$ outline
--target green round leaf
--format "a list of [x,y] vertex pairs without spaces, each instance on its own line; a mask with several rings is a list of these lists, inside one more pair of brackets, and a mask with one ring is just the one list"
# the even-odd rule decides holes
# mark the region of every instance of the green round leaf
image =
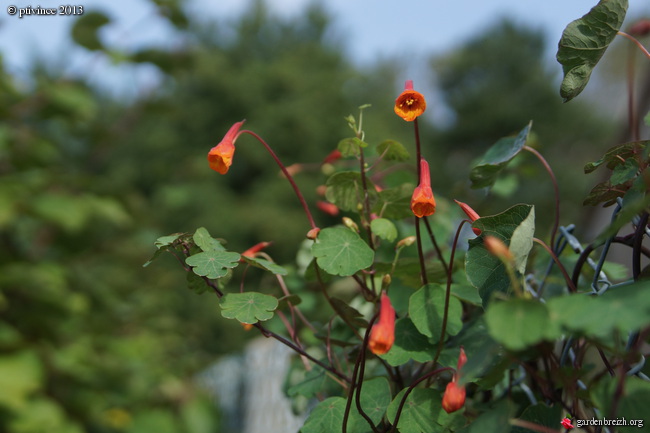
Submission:
[[486,321],[490,335],[508,349],[517,351],[522,350],[545,339],[550,320],[548,311],[545,305],[537,301],[520,299],[512,299],[507,301],[491,303],[486,312]]
[[[406,402],[403,407],[398,423],[398,431],[401,433],[420,433],[425,432],[430,433],[442,432],[442,428],[437,421],[442,410],[442,398],[441,391],[429,388],[414,388],[407,398]],[[398,393],[389,406],[387,412],[387,417],[389,422],[393,423],[395,419],[399,405],[407,389],[404,389]]]
[[[465,258],[467,277],[470,283],[477,288],[482,299],[485,308],[494,292],[508,293],[510,286],[510,280],[503,264],[499,259],[487,251],[483,244],[484,236],[489,235],[494,236],[500,239],[507,245],[512,245],[511,251],[515,257],[516,267],[521,272],[525,270],[528,254],[532,245],[532,240],[534,232],[534,207],[530,205],[515,205],[499,215],[482,217],[473,224],[483,232],[479,237],[469,240],[469,248]],[[514,245],[511,243],[514,238]]]
[[192,255],[186,259],[186,263],[193,267],[193,272],[200,276],[205,276],[211,279],[214,279],[222,277],[226,275],[229,268],[235,268],[239,263],[240,255],[237,253],[225,251],[219,251],[213,250]]
[[395,226],[390,220],[383,218],[377,218],[371,221],[371,227],[373,234],[377,235],[377,236],[390,242],[394,241],[397,238],[398,234],[397,228]]
[[[422,287],[411,296],[409,302],[409,314],[417,330],[422,334],[437,341],[440,339],[443,319],[446,293],[446,289],[440,285],[436,284],[429,284]],[[457,298],[450,296],[446,334],[453,335],[457,334],[462,328],[462,306],[460,302]]]
[[470,174],[470,179],[472,183],[472,188],[478,188],[491,187],[495,182],[497,177],[503,168],[519,153],[526,143],[533,122],[524,127],[516,137],[505,137],[498,140],[485,154],[481,162],[473,168]]
[[[364,191],[363,193],[361,174],[357,172],[338,172],[329,177],[326,183],[326,196],[327,200],[334,204],[344,211],[350,211],[357,212],[358,208],[364,197]],[[371,181],[367,179],[368,194],[371,204],[376,201],[377,193]]]
[[390,161],[404,161],[409,160],[410,156],[408,152],[404,146],[400,143],[394,140],[386,140],[377,145],[377,152],[379,155],[383,155],[383,159]]
[[201,227],[196,230],[193,236],[193,240],[196,245],[204,252],[211,251],[225,251],[225,249],[221,243],[217,240],[213,238],[205,228]]
[[273,312],[278,306],[278,301],[275,297],[256,292],[247,292],[243,293],[231,293],[227,294],[220,300],[221,312],[223,317],[231,319],[236,319],[242,323],[253,324],[259,321],[266,321],[273,317]]
[[372,265],[374,258],[374,251],[354,232],[346,228],[326,228],[320,231],[317,239],[312,248],[312,253],[317,260],[318,266],[328,273],[333,275],[348,276],[352,275],[358,271],[367,268]]
[[389,352],[380,357],[393,366],[398,366],[404,364],[412,359],[416,361],[424,363],[433,359],[435,350],[435,346],[429,342],[427,338],[419,332],[409,317],[397,319],[395,326],[395,340],[393,345]]
[[300,431],[302,433],[329,433],[341,431],[346,402],[345,398],[339,397],[330,397],[317,405],[311,412]]
[[284,268],[271,261],[260,258],[254,258],[243,256],[241,258],[247,263],[251,265],[272,273],[276,275],[287,275],[288,271]]
[[358,156],[361,148],[367,147],[367,143],[363,142],[363,141],[356,137],[352,137],[343,139],[339,142],[337,148],[341,153],[343,157]]

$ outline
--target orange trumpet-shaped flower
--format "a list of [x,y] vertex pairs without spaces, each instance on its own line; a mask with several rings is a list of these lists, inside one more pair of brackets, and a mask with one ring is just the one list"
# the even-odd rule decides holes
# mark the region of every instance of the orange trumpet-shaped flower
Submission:
[[416,216],[420,218],[434,214],[436,208],[436,204],[431,187],[429,166],[426,160],[421,159],[420,164],[420,183],[414,190],[411,201],[411,209]]
[[456,371],[453,376],[452,381],[447,385],[442,401],[442,408],[448,413],[454,412],[462,408],[464,404],[466,396],[466,392],[465,387],[457,383],[460,376],[460,371],[462,367],[467,361],[467,357],[464,351],[463,347],[461,347],[458,361]]
[[211,168],[221,174],[226,174],[232,163],[232,159],[235,151],[234,143],[239,135],[239,130],[245,121],[241,121],[234,124],[229,130],[219,144],[210,150],[207,157]]
[[[465,203],[461,202],[457,200],[454,200],[461,208],[466,215],[467,215],[471,222],[473,222],[480,218],[480,217],[477,212],[473,210],[470,206]],[[473,232],[478,236],[481,235],[482,231],[480,229],[476,228],[472,228]]]
[[420,93],[413,90],[413,84],[412,80],[407,80],[405,84],[405,90],[396,98],[394,109],[395,113],[406,121],[413,121],[425,111],[426,107],[426,102],[424,96]]
[[382,292],[380,302],[380,309],[378,322],[374,324],[371,330],[368,345],[369,348],[374,354],[379,355],[387,353],[393,345],[395,337],[395,311],[388,297],[385,292]]

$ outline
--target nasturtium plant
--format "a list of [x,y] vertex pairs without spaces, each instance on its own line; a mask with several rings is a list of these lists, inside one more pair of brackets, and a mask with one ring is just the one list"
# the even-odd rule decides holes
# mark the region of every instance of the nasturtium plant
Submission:
[[[288,168],[260,135],[235,123],[208,153],[208,165],[222,176],[238,169],[234,146],[243,133],[262,144],[288,181],[305,214],[305,239],[298,247],[297,259],[275,262],[265,241],[239,254],[226,241],[227,227],[214,236],[205,229],[158,238],[153,260],[165,251],[175,256],[188,273],[188,288],[198,293],[211,290],[220,300],[221,315],[284,345],[299,355],[292,363],[285,391],[298,407],[308,407],[301,433],[486,433],[556,431],[580,417],[595,418],[619,414],[639,415],[648,393],[644,352],[650,327],[650,307],[643,256],[650,257],[644,242],[650,218],[649,145],[643,139],[611,147],[600,160],[585,165],[587,175],[600,167],[610,170],[585,199],[586,205],[617,204],[610,223],[592,243],[582,243],[574,225],[562,220],[559,182],[544,155],[543,140],[531,140],[532,120],[516,134],[499,139],[468,172],[472,190],[481,188],[489,200],[500,192],[493,188],[506,168],[520,163],[522,151],[535,157],[553,188],[555,208],[552,228],[540,227],[533,204],[514,203],[490,216],[464,187],[434,183],[434,167],[423,158],[419,122],[427,107],[425,96],[408,79],[393,108],[405,128],[414,127],[414,143],[366,138],[362,119],[370,105],[359,106],[359,115],[344,118],[353,135],[330,145],[330,152],[320,163],[318,193],[328,201],[307,199],[293,175],[312,166],[296,161]],[[584,89],[595,66],[622,26],[628,4],[625,0],[602,0],[593,10],[566,28],[557,54],[565,72],[561,95],[569,101]],[[613,242],[630,248],[630,270],[605,265]],[[309,210],[314,203],[327,213],[329,227]],[[507,180],[513,193],[520,184],[513,169]],[[630,396],[620,390],[629,383],[634,392]],[[17,386],[24,394],[29,388],[29,380]],[[450,197],[451,191],[470,197]]]

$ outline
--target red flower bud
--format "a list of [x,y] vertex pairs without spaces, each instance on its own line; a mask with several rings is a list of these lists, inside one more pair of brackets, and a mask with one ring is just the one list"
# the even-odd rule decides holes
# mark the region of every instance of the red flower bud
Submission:
[[466,391],[464,386],[459,386],[455,381],[451,381],[447,386],[444,393],[442,401],[442,407],[447,413],[451,413],[456,411],[462,408],[465,402]]
[[[461,208],[466,215],[467,215],[471,222],[473,222],[480,218],[480,217],[477,212],[473,210],[470,206],[465,203],[461,202],[457,200],[454,200]],[[480,229],[476,228],[472,228],[473,232],[478,236],[482,233]]]
[[248,249],[242,253],[241,252],[241,256],[252,258],[260,251],[270,245],[271,245],[271,242],[261,242],[257,244]]
[[645,18],[641,19],[631,26],[628,31],[629,34],[635,36],[644,36],[650,33],[650,19]]
[[331,152],[323,159],[322,164],[330,164],[336,161],[342,157],[342,153],[337,149],[336,149]]
[[332,216],[337,216],[339,213],[339,208],[335,205],[331,203],[323,201],[317,201],[316,206],[323,212],[328,214]]
[[379,355],[387,353],[393,345],[395,337],[395,312],[389,298],[384,291],[381,293],[379,319],[373,326],[371,330],[368,345],[369,348],[374,354]]

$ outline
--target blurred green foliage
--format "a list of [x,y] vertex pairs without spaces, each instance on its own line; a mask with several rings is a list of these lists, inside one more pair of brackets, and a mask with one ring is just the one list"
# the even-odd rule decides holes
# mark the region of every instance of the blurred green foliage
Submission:
[[[219,22],[212,26],[190,25],[178,1],[154,1],[161,12],[189,42],[179,50],[146,49],[118,55],[96,38],[96,29],[107,22],[100,15],[88,15],[95,23],[80,21],[73,33],[77,43],[102,55],[129,63],[151,63],[165,73],[160,89],[132,102],[111,100],[80,80],[65,79],[43,67],[33,69],[29,91],[0,68],[0,273],[0,430],[12,433],[66,432],[177,432],[202,433],[216,430],[215,410],[194,387],[191,377],[220,355],[242,345],[240,328],[219,318],[217,297],[193,295],[170,256],[143,270],[157,236],[206,226],[214,236],[227,236],[232,251],[241,251],[260,241],[275,241],[269,250],[279,263],[292,262],[308,227],[293,193],[258,143],[246,137],[239,139],[235,162],[227,177],[220,177],[207,168],[205,156],[234,122],[247,118],[247,125],[262,135],[286,163],[313,163],[316,168],[296,176],[310,202],[316,200],[315,188],[324,180],[318,164],[349,132],[343,118],[365,102],[373,104],[363,121],[371,145],[388,138],[406,141],[412,134],[392,112],[396,68],[383,64],[370,71],[358,70],[326,36],[330,21],[320,8],[311,8],[290,22],[272,17],[260,1],[232,27]],[[548,73],[542,68],[540,37],[505,24],[447,58],[440,69],[440,82],[458,121],[426,153],[463,149],[463,162],[480,155],[477,145],[514,131],[533,119],[543,141],[560,149],[586,144],[603,130],[595,122],[578,124],[575,115],[589,119],[584,108],[560,112]],[[465,171],[463,164],[449,164],[436,177],[440,184]],[[569,131],[583,136],[577,144]]]

